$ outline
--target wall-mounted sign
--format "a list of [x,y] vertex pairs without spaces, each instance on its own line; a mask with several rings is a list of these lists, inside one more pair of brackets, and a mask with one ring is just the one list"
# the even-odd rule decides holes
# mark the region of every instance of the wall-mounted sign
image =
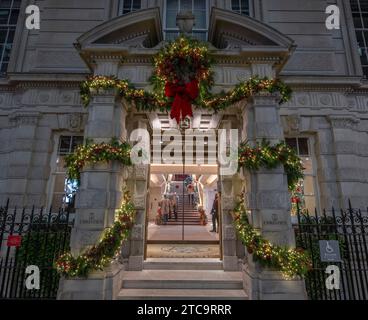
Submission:
[[336,240],[320,240],[319,243],[320,253],[320,257],[322,262],[341,262],[341,257],[340,253],[339,242]]
[[9,235],[7,241],[7,246],[10,247],[20,247],[22,238],[20,235]]

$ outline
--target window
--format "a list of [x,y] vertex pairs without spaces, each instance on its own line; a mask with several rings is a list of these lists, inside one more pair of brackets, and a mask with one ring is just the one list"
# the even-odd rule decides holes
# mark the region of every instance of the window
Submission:
[[249,15],[250,11],[249,2],[249,0],[231,0],[232,10],[243,15]]
[[195,27],[194,25],[192,36],[200,40],[205,41],[207,40],[208,22],[208,15],[207,0],[167,0],[165,14],[166,14],[165,21],[165,36],[166,40],[173,40],[179,35],[179,31],[176,25],[176,18],[177,14],[181,11],[190,11],[194,13],[195,19]]
[[310,145],[311,139],[302,137],[296,138],[286,138],[285,140],[286,144],[297,151],[297,153],[302,160],[303,166],[305,168],[304,173],[304,179],[300,180],[297,186],[296,191],[293,192],[291,200],[292,204],[292,215],[296,215],[297,211],[297,205],[302,210],[307,210],[311,213],[314,213],[316,206],[317,208],[316,197],[317,199],[316,190],[316,169],[314,165],[313,154],[309,151],[311,150]]
[[52,200],[51,205],[54,210],[59,208],[68,209],[72,212],[74,211],[74,204],[76,191],[78,190],[78,182],[75,180],[71,180],[67,179],[66,173],[65,162],[65,156],[73,152],[77,146],[83,143],[83,136],[60,136],[57,151],[56,164],[52,165],[54,166],[53,175]]
[[353,19],[356,35],[358,43],[359,52],[364,76],[367,78],[368,76],[368,57],[367,59],[368,53],[368,0],[350,0]]
[[19,14],[20,8],[21,0],[1,0],[0,3],[0,76],[4,76],[6,74],[10,57],[10,55],[14,38],[16,26]]
[[119,14],[122,15],[135,11],[141,9],[141,0],[120,0],[119,7]]

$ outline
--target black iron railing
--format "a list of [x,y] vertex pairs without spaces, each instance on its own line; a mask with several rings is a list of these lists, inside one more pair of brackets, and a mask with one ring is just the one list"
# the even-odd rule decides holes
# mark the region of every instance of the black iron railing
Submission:
[[[315,300],[368,300],[368,211],[362,211],[358,209],[353,209],[349,200],[349,206],[347,210],[337,210],[333,209],[327,213],[325,209],[320,213],[316,210],[313,215],[307,212],[302,212],[298,207],[298,224],[295,230],[297,246],[309,251],[313,264],[312,268],[308,273],[305,280],[307,292],[310,299]],[[339,262],[321,262],[319,243],[320,240],[337,240],[340,249],[341,259]],[[340,275],[339,289],[328,289],[326,282],[326,278],[330,275],[326,273],[326,269],[330,264],[339,267]]]
[[[51,208],[47,213],[43,208],[39,209],[32,208],[28,210],[24,208],[20,210],[16,208],[11,209],[8,207],[9,201],[5,207],[0,208],[0,299],[55,299],[57,293],[59,281],[59,276],[53,267],[55,259],[62,253],[69,249],[70,236],[73,223],[68,212],[60,209],[56,212]],[[28,266],[36,266],[39,270],[39,289],[29,289],[26,285],[26,279],[35,272],[25,273]]]

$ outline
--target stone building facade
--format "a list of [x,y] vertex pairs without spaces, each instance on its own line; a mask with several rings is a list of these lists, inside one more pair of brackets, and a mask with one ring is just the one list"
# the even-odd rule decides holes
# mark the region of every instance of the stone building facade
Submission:
[[[365,208],[368,202],[368,93],[364,74],[366,55],[364,9],[360,0],[310,0],[255,0],[241,1],[219,0],[188,1],[152,0],[62,0],[4,1],[4,11],[18,16],[17,23],[4,22],[0,29],[4,42],[2,46],[0,89],[0,205],[10,198],[10,206],[66,206],[74,202],[74,185],[65,186],[63,157],[85,138],[104,141],[113,137],[127,139],[134,128],[154,129],[158,121],[167,115],[139,112],[132,107],[117,100],[114,91],[94,96],[88,109],[82,107],[78,86],[89,74],[112,75],[131,80],[137,87],[147,87],[152,68],[150,60],[166,40],[174,38],[179,33],[172,19],[179,10],[191,10],[197,15],[193,35],[210,43],[211,52],[215,59],[215,91],[225,90],[254,75],[279,77],[293,88],[293,99],[279,107],[276,96],[257,96],[250,101],[240,103],[219,114],[212,114],[204,110],[195,110],[193,126],[200,125],[202,119],[210,119],[208,128],[238,128],[242,138],[254,141],[264,138],[276,141],[286,138],[290,144],[294,145],[305,162],[306,178],[302,186],[304,206],[309,209],[317,208],[346,207],[349,198],[354,207]],[[139,215],[127,253],[130,269],[142,270],[144,243],[145,196],[148,168],[136,168],[130,171],[112,164],[98,168],[84,168],[82,184],[76,198],[77,225],[71,238],[74,253],[95,242],[102,230],[112,222],[114,210],[118,205],[122,184],[132,189]],[[222,179],[223,203],[223,261],[225,270],[237,269],[238,261],[244,254],[236,240],[230,216],[235,197],[242,189],[246,191],[248,207],[257,213],[254,223],[268,237],[277,243],[293,245],[294,241],[291,230],[290,207],[284,172],[280,170],[260,172],[257,176],[244,172],[235,177]],[[250,296],[266,298],[268,293],[263,292],[259,283],[263,281],[278,281],[274,276],[259,278],[257,268],[249,263],[244,273],[250,275],[245,281]],[[25,7],[31,4],[39,6],[41,13],[41,29],[28,31],[25,26]],[[327,30],[325,8],[332,3],[340,7],[340,29]],[[284,223],[279,227],[262,224],[275,211]],[[82,225],[92,208],[96,213],[94,224]],[[113,297],[112,289],[104,297]]]

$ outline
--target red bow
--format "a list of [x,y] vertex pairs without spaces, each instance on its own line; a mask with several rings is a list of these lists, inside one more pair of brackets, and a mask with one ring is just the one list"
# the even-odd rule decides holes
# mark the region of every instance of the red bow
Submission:
[[192,101],[198,97],[199,93],[198,80],[192,80],[192,81],[183,85],[179,85],[167,82],[165,86],[165,95],[168,97],[174,97],[174,100],[172,106],[170,115],[171,119],[176,119],[177,123],[179,123],[180,119],[184,119],[187,116],[193,117],[191,105]]

